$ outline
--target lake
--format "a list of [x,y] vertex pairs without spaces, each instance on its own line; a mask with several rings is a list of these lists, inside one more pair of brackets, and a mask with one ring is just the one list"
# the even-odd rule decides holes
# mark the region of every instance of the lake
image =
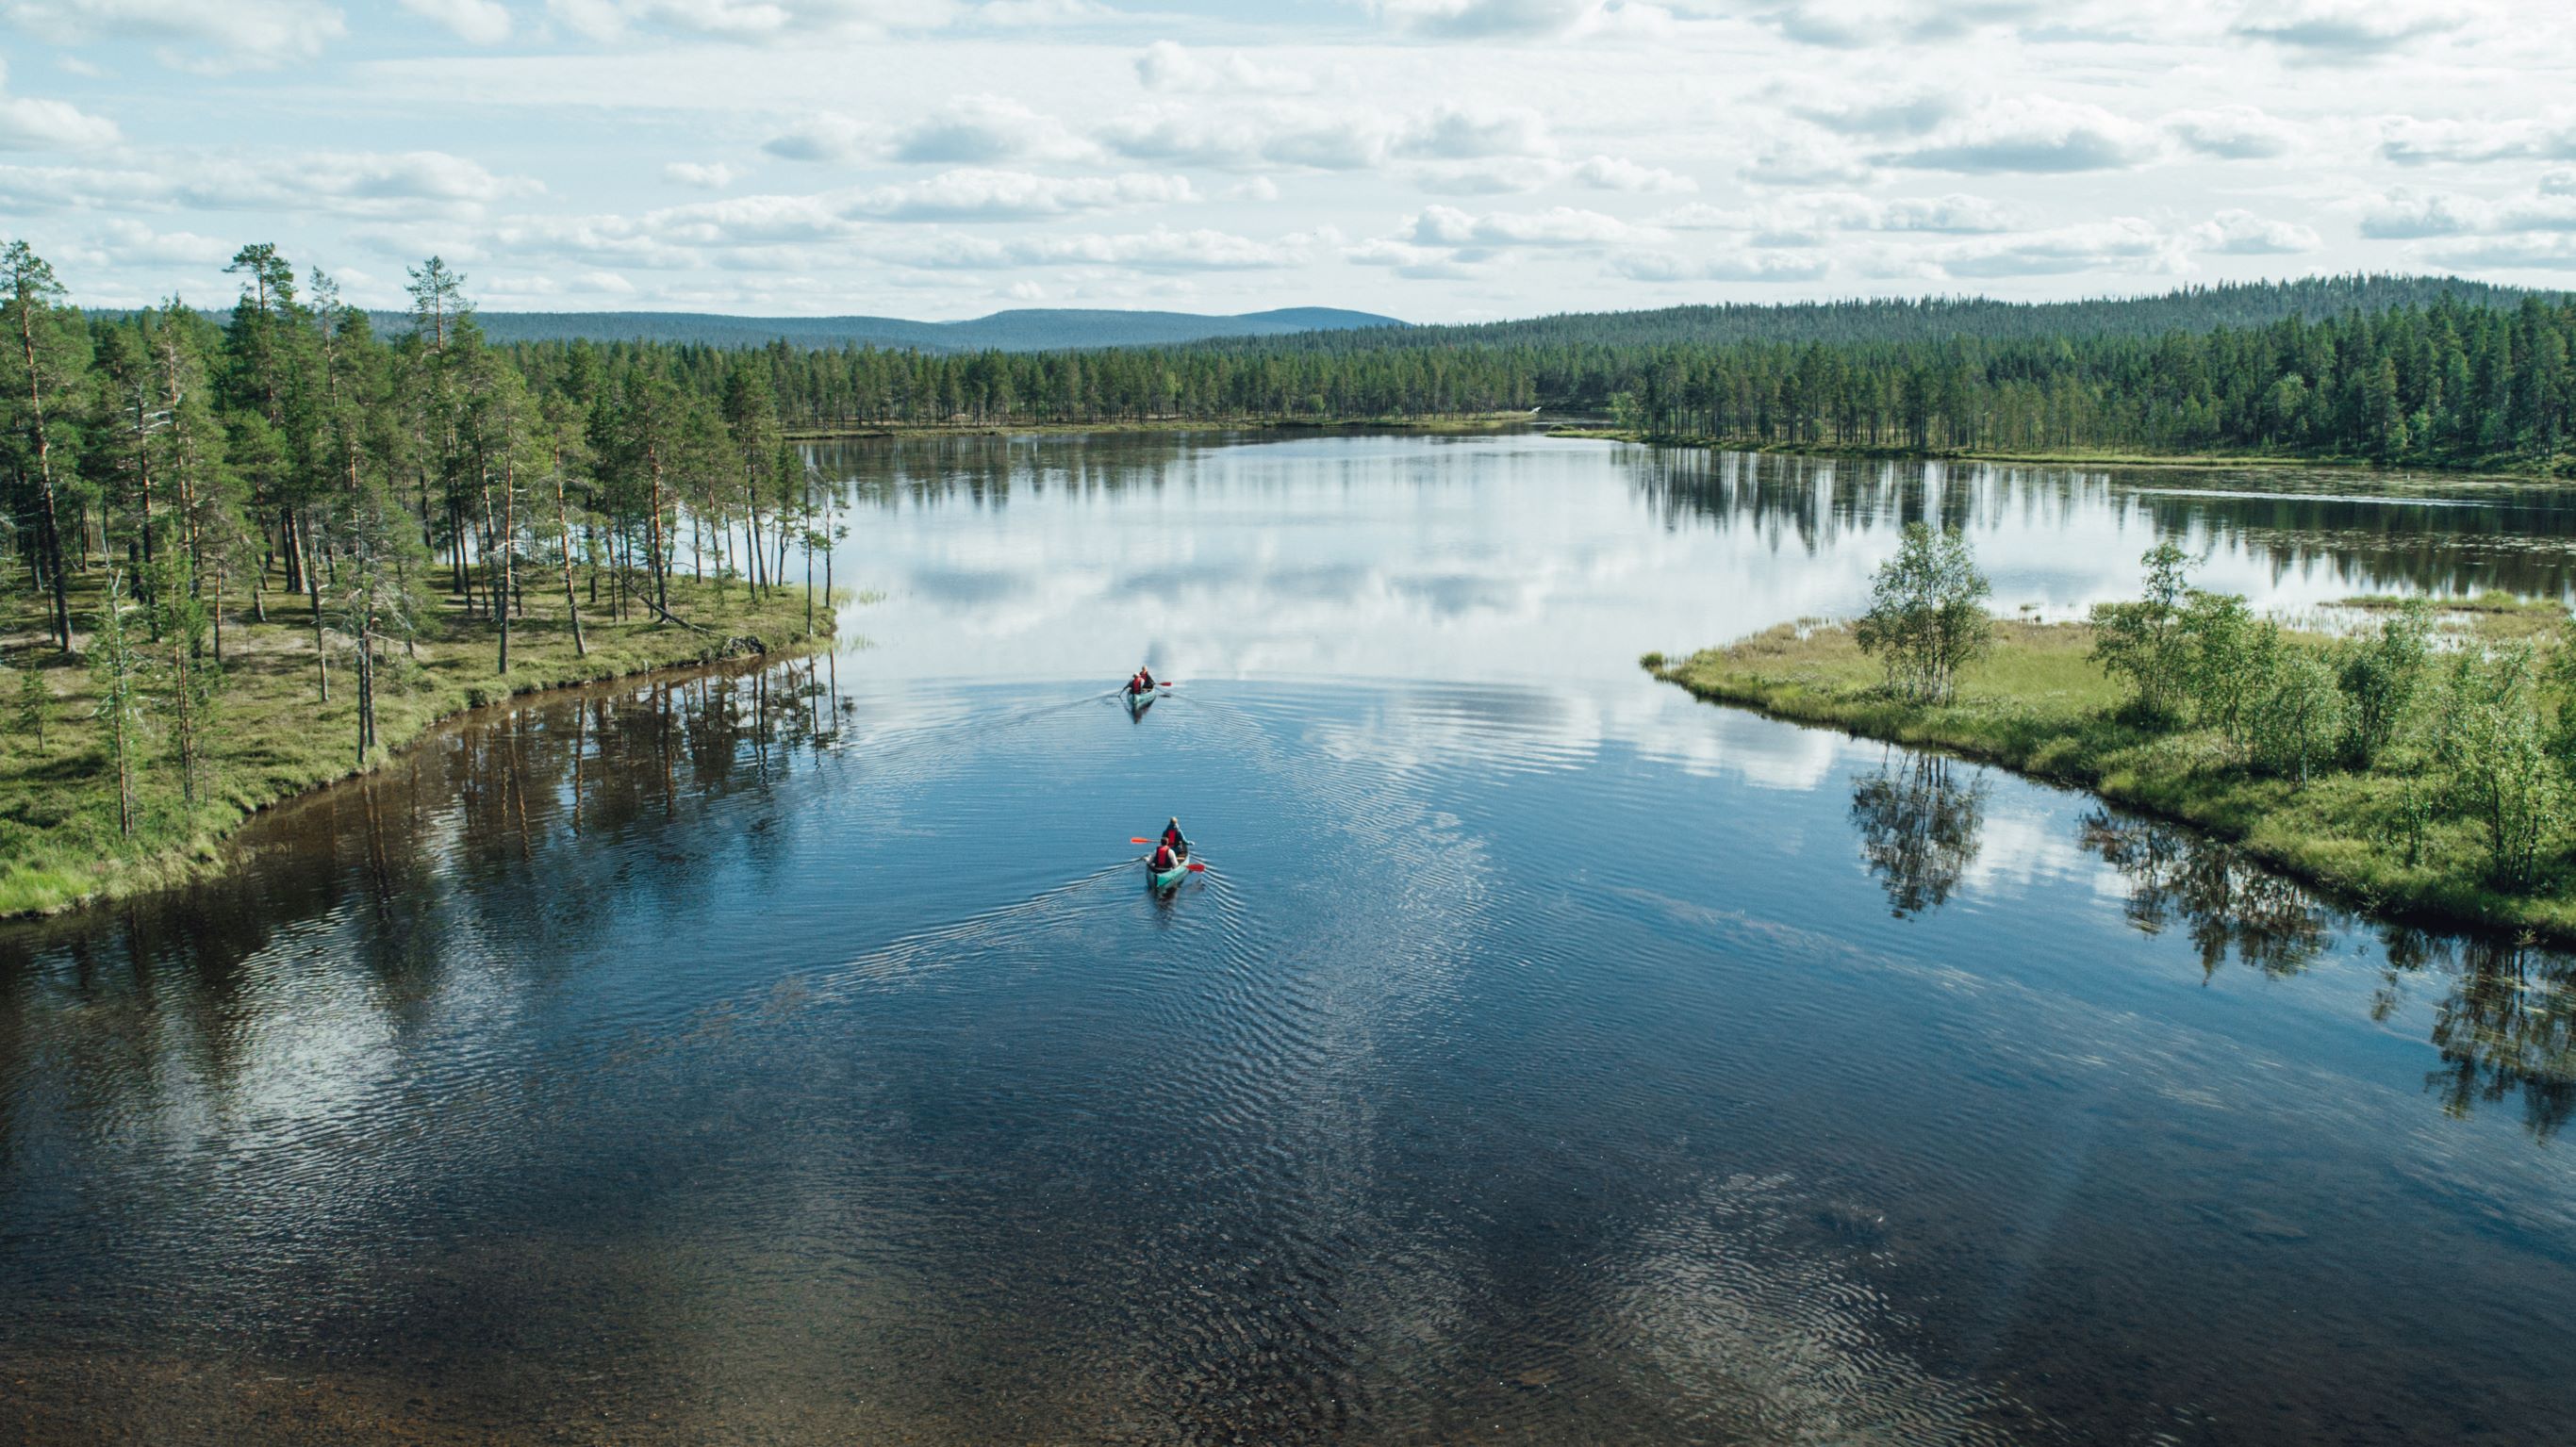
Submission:
[[[26,1439],[889,1442],[2528,1442],[2563,1438],[2576,1398],[2557,1340],[2576,1310],[2576,966],[2543,950],[2374,924],[2189,835],[2001,774],[1695,703],[1634,662],[1857,606],[1905,520],[1964,527],[2005,610],[2058,618],[2134,590],[2138,554],[2167,536],[2208,555],[2202,580],[2293,612],[2368,590],[2572,595],[2576,493],[2346,474],[1952,468],[1674,452],[1548,438],[1219,434],[857,442],[813,451],[848,503],[835,581],[884,595],[846,608],[839,654],[603,686],[470,717],[375,777],[285,806],[244,832],[237,869],[195,888],[0,931],[0,1434]],[[1177,814],[1210,868],[1168,895],[1148,891],[1131,842]],[[1181,686],[1132,718],[1110,691],[1141,659]]]

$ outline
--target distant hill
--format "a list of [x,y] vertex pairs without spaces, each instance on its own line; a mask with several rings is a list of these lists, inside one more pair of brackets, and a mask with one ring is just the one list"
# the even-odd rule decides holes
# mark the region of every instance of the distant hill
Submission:
[[[1972,296],[1692,305],[1629,311],[1576,312],[1474,324],[1411,324],[1380,314],[1326,307],[1289,308],[1232,315],[1100,309],[1014,309],[955,323],[868,316],[766,317],[684,312],[479,312],[486,333],[498,342],[641,341],[732,349],[786,343],[811,348],[862,346],[943,354],[987,350],[1021,352],[1133,347],[1191,348],[1285,354],[1450,348],[1721,346],[1745,342],[1851,345],[2104,336],[2131,337],[2260,327],[2295,316],[2312,321],[2437,303],[2501,309],[2565,296],[2438,275],[2351,275],[2186,287],[2154,295],[2025,303]],[[390,335],[409,329],[407,312],[373,312],[379,330]]]
[[[1272,337],[1311,331],[1404,327],[1399,319],[1357,311],[1310,306],[1233,315],[1098,309],[1016,309],[965,321],[940,323],[871,316],[761,317],[679,312],[478,312],[478,320],[494,341],[651,341],[735,348],[766,345],[778,339],[806,347],[870,346],[940,352],[987,350],[1025,351],[1186,344],[1220,338]],[[381,330],[407,330],[408,314],[388,312],[374,316]]]
[[1853,344],[1939,341],[1957,337],[2009,340],[2045,337],[2144,336],[2262,326],[2296,316],[2310,320],[2448,301],[2478,307],[2512,308],[2527,298],[2559,295],[2456,278],[2452,276],[2354,275],[2187,287],[2155,295],[2031,303],[1967,296],[1681,306],[1650,310],[1572,313],[1493,323],[1409,326],[1399,331],[1293,337],[1285,342],[1245,343],[1246,349],[1338,351],[1451,347],[1724,345],[1742,342]]

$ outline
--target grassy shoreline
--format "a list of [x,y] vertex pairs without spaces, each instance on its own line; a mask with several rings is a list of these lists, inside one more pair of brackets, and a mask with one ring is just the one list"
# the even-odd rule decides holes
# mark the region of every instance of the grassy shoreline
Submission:
[[2027,451],[1786,443],[1660,434],[1617,428],[1560,426],[1548,429],[1551,436],[1670,447],[1733,451],[1791,456],[1891,461],[1952,461],[2006,464],[2209,470],[2309,470],[2404,475],[2421,472],[2468,478],[2491,477],[2523,481],[2555,479],[2562,474],[2536,467],[2517,467],[2485,460],[2456,463],[2417,462],[2394,468],[2360,457],[2294,455],[2266,452],[2144,453],[2099,449],[2074,449]]
[[[414,658],[395,647],[380,674],[376,749],[362,766],[356,752],[355,670],[336,636],[329,703],[320,702],[311,614],[303,596],[271,593],[265,623],[227,616],[221,713],[208,741],[212,788],[192,812],[183,805],[164,736],[145,742],[138,769],[137,828],[131,837],[118,833],[113,767],[94,720],[91,681],[79,658],[63,659],[43,643],[38,601],[20,594],[5,611],[9,663],[36,671],[48,694],[45,748],[14,727],[0,759],[0,919],[47,914],[177,884],[221,865],[223,841],[256,814],[304,793],[378,768],[450,718],[511,697],[756,654],[786,654],[830,644],[834,610],[818,596],[809,637],[805,588],[792,584],[754,598],[743,587],[675,576],[670,583],[670,610],[694,627],[669,623],[642,609],[623,621],[608,618],[605,582],[598,608],[584,602],[580,622],[587,654],[577,657],[560,587],[528,589],[525,616],[512,618],[510,673],[497,673],[494,628],[443,590],[423,621]],[[104,573],[81,578],[73,608],[83,642],[94,621]]]
[[1523,410],[1409,417],[1187,419],[1140,419],[1094,422],[1023,421],[940,424],[855,424],[837,427],[787,429],[782,435],[795,442],[892,438],[1051,435],[1100,435],[1222,431],[1317,432],[1345,431],[1468,432],[1497,430],[1530,423],[1532,414]]
[[[1862,655],[1847,627],[1813,622],[1786,625],[1681,660],[1646,655],[1647,670],[1699,698],[1856,736],[1946,752],[2054,783],[2082,788],[2125,808],[2190,825],[2236,844],[2261,862],[2369,913],[2416,923],[2504,930],[2576,944],[2576,905],[2559,878],[2528,894],[2489,887],[2477,833],[2464,821],[2439,818],[2411,837],[2402,823],[2409,769],[2321,775],[2304,788],[2233,765],[2209,731],[2155,732],[2128,725],[2116,713],[2124,690],[2091,660],[2090,625],[1999,621],[1994,651],[1962,673],[1954,701],[1934,707],[1901,702],[1882,691],[1878,662]],[[2478,636],[2508,638],[2532,633],[2526,607],[2465,611],[2465,626]]]

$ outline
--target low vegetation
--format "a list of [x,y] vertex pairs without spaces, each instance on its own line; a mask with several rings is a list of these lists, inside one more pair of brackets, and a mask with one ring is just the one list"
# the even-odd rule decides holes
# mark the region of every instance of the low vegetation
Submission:
[[[409,636],[379,633],[370,670],[360,670],[354,638],[341,632],[326,589],[322,650],[301,598],[268,606],[265,624],[228,618],[218,658],[208,609],[182,587],[158,589],[159,604],[137,604],[122,572],[98,566],[66,588],[78,651],[67,658],[52,644],[51,598],[20,589],[0,604],[10,728],[0,755],[0,915],[38,912],[171,882],[214,857],[214,844],[257,809],[378,762],[443,718],[508,695],[747,652],[790,649],[831,632],[830,609],[815,610],[812,635],[805,589],[756,590],[719,580],[672,577],[668,616],[641,607],[615,610],[613,584],[581,619],[578,648],[565,596],[531,588],[513,620],[508,674],[496,672],[491,623],[470,612],[456,595],[423,594]],[[372,703],[372,740],[361,753],[362,711]],[[318,696],[319,665],[332,676],[327,702]],[[355,684],[371,673],[371,701]]]
[[2422,600],[2356,599],[2343,606],[2349,631],[2294,630],[2253,613],[2243,598],[2190,587],[2188,557],[2167,543],[2145,555],[2146,584],[2137,600],[2099,606],[2087,623],[1994,622],[1991,647],[1957,662],[1949,689],[1925,689],[1926,660],[1901,656],[1924,635],[1893,624],[1983,595],[1973,568],[1947,574],[1949,595],[1891,584],[1921,573],[1921,555],[1958,545],[1921,532],[1886,569],[1872,614],[1852,626],[1808,620],[1677,661],[1650,654],[1647,667],[1700,696],[1895,742],[1944,749],[2095,791],[2112,801],[2205,827],[2275,866],[2387,913],[2576,938],[2576,630],[2560,607],[2492,597],[2441,606]]

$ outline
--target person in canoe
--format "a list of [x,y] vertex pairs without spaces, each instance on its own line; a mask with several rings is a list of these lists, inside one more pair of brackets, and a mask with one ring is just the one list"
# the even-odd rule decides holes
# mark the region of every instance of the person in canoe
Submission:
[[1168,873],[1180,867],[1181,860],[1172,842],[1168,839],[1158,845],[1151,859],[1150,868],[1157,875]]
[[1141,694],[1152,690],[1156,686],[1148,668],[1141,667],[1130,681],[1129,690],[1130,694]]
[[1185,851],[1187,846],[1185,838],[1179,828],[1176,816],[1169,821],[1161,837],[1161,844],[1168,849]]

